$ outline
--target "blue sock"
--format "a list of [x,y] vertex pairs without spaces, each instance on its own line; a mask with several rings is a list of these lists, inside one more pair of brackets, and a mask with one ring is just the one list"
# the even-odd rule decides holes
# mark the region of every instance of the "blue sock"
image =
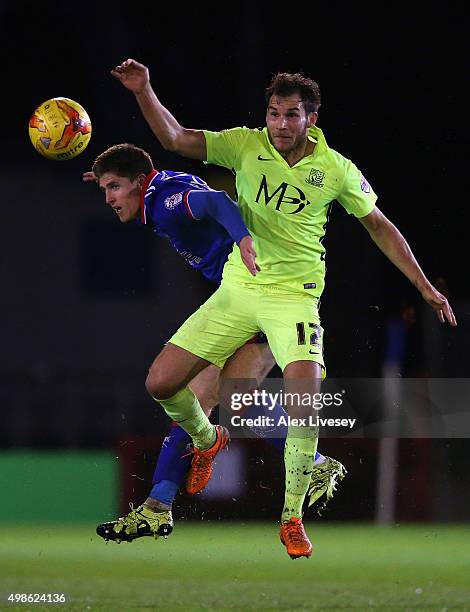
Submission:
[[153,485],[149,497],[169,505],[173,502],[177,492],[185,480],[188,471],[190,466],[192,457],[188,454],[188,445],[192,444],[190,436],[179,426],[172,426],[168,436],[164,439],[157,462],[152,481]]
[[[263,438],[271,445],[283,453],[288,429],[287,425],[281,425],[271,426],[253,426],[249,428],[259,437]],[[262,400],[263,396],[259,396],[261,401],[257,405],[253,404],[244,412],[243,417],[253,419],[259,416],[266,416],[272,418],[277,425],[281,417],[287,418],[287,413],[282,406],[277,403],[272,406]],[[325,458],[317,451],[315,455],[315,462]],[[276,437],[273,437],[274,431]]]
[[171,506],[174,500],[179,489],[179,485],[171,481],[167,480],[162,480],[153,486],[149,495],[153,499],[155,499],[164,504]]

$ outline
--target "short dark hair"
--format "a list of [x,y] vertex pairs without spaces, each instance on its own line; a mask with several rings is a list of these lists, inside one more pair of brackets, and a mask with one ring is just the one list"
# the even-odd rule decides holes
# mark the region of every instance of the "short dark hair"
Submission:
[[267,105],[273,95],[277,95],[281,97],[286,97],[295,93],[299,93],[305,109],[306,113],[317,112],[321,104],[321,95],[319,86],[316,82],[300,73],[276,73],[273,77],[265,93],[266,101]]
[[109,172],[134,180],[141,174],[149,174],[153,169],[153,163],[149,154],[142,149],[132,144],[125,143],[112,146],[99,155],[96,159],[92,167],[93,173],[99,178],[104,174]]

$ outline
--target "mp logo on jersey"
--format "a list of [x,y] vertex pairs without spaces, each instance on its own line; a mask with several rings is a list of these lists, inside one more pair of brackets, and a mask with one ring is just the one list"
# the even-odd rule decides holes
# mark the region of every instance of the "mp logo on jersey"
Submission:
[[173,210],[175,208],[181,203],[183,196],[182,192],[177,193],[173,194],[165,199],[164,202],[165,207],[169,210]]
[[[271,194],[269,191],[266,176],[262,174],[262,179],[260,185],[255,201],[258,203],[264,200],[264,204],[268,206],[272,200],[276,203],[275,210],[285,212],[289,214],[295,214],[300,212],[310,203],[301,189],[285,182],[282,182]],[[295,210],[289,210],[286,206],[296,206]]]

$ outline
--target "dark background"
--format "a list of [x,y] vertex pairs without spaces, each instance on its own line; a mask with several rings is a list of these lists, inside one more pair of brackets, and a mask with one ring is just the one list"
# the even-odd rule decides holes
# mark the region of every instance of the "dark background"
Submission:
[[[237,2],[221,5],[141,3],[49,3],[9,2],[0,3],[3,106],[1,161],[3,212],[0,228],[1,319],[0,400],[5,418],[0,440],[3,447],[114,447],[123,435],[142,436],[167,424],[146,395],[143,384],[148,365],[174,330],[213,290],[162,242],[140,228],[120,226],[95,187],[80,181],[100,151],[117,142],[132,142],[150,151],[157,168],[192,171],[233,193],[230,174],[163,151],[141,116],[132,94],[110,76],[110,68],[131,56],[149,66],[152,83],[162,101],[184,126],[216,130],[239,125],[264,125],[264,89],[276,71],[301,71],[318,81],[324,98],[318,122],[331,146],[356,163],[377,192],[381,209],[401,229],[430,280],[446,290],[460,320],[457,330],[441,329],[416,291],[372,244],[362,226],[335,205],[327,237],[327,285],[321,305],[329,376],[381,376],[389,320],[411,310],[404,375],[468,376],[470,292],[468,244],[469,211],[466,180],[468,175],[468,9],[463,2],[378,5],[343,3],[281,5]],[[91,117],[94,132],[87,150],[75,159],[60,163],[41,158],[30,143],[27,130],[29,116],[41,102],[60,95],[81,102]]]

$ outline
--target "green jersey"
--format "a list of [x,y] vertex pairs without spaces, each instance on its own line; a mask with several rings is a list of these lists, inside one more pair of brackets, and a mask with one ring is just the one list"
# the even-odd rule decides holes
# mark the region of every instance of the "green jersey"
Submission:
[[238,204],[243,218],[253,238],[260,271],[255,278],[251,276],[241,260],[239,248],[235,245],[224,269],[223,278],[235,282],[270,284],[319,297],[324,289],[325,265],[325,249],[323,243],[330,206],[335,199],[350,213],[358,217],[366,216],[373,210],[377,197],[354,163],[327,146],[322,130],[314,126],[310,128],[308,137],[316,143],[312,154],[303,158],[291,167],[269,141],[267,129],[234,128],[218,132],[204,131],[207,148],[207,162],[226,167],[235,173]]

